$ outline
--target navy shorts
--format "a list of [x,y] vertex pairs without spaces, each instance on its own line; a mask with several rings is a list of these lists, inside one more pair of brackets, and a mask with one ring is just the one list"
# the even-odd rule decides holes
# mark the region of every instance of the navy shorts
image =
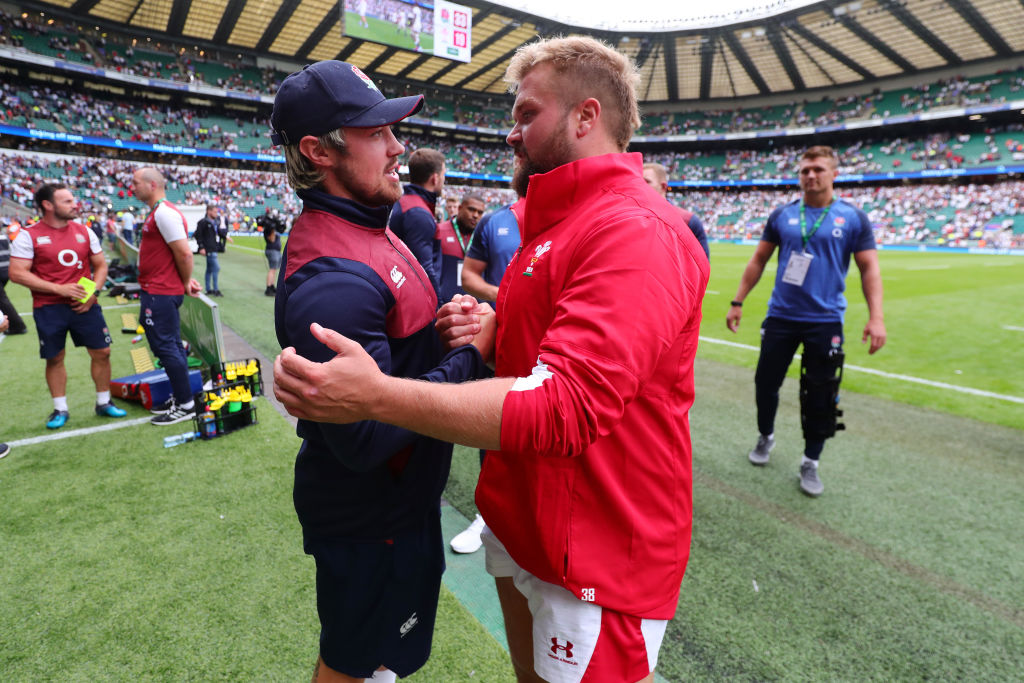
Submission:
[[430,653],[442,573],[445,567],[439,512],[430,514],[422,528],[385,541],[365,541],[342,539],[310,541],[305,549],[316,561],[317,608],[321,624],[320,655],[329,668],[356,678],[369,678],[382,664],[402,678],[408,676],[424,665]]
[[282,252],[279,250],[266,250],[265,253],[267,260],[269,269],[279,269],[282,257]]
[[33,314],[40,343],[40,357],[44,359],[52,359],[65,349],[67,333],[70,332],[73,343],[77,347],[84,346],[91,349],[100,349],[107,348],[113,343],[99,304],[94,303],[87,312],[79,314],[74,312],[70,304],[52,304],[33,309]]

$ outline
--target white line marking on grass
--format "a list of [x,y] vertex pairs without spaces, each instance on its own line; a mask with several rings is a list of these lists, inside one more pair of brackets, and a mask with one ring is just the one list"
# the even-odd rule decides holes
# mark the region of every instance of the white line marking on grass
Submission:
[[105,431],[109,431],[142,424],[150,421],[153,417],[144,417],[135,419],[119,421],[115,423],[87,428],[66,431],[9,442],[11,447],[30,445],[51,441],[82,436]]
[[230,246],[233,249],[238,249],[260,253],[264,253],[265,250],[257,248],[241,245],[234,245],[234,244]]
[[[887,378],[905,381],[972,395],[999,399],[1015,403],[1024,404],[1024,397],[1005,395],[987,391],[940,382],[899,374],[853,365],[845,365],[843,370],[854,370]],[[724,345],[754,351],[759,351],[759,347],[703,336],[698,337],[703,342]],[[799,358],[801,354],[795,354],[794,358]]]
[[720,292],[715,290],[706,290],[706,292],[707,294],[718,295],[720,294]]
[[910,266],[905,269],[911,271],[934,270],[943,270],[948,269],[952,266],[948,265],[927,265],[923,266]]
[[1024,327],[1015,326],[1007,325],[1003,325],[1002,328],[1007,330],[1014,331],[1019,331],[1024,332]]

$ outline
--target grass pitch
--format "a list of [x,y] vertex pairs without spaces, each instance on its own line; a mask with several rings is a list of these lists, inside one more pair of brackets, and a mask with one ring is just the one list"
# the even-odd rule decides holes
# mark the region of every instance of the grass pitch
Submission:
[[[662,648],[657,672],[667,680],[1016,680],[1024,668],[1024,511],[1019,502],[1024,473],[1022,404],[849,370],[843,383],[847,430],[828,442],[821,466],[826,495],[811,501],[795,485],[801,444],[795,382],[788,380],[783,391],[772,464],[756,469],[745,461],[755,436],[752,373],[757,351],[712,343],[712,338],[755,347],[774,271],[752,292],[738,336],[725,330],[724,314],[752,248],[715,244],[697,371],[697,401],[692,412],[695,484],[693,548],[679,607]],[[0,498],[5,502],[0,528],[0,667],[4,680],[301,680],[309,676],[317,647],[311,559],[302,554],[299,528],[290,502],[291,470],[298,443],[291,426],[261,401],[259,425],[216,441],[163,449],[159,439],[184,425],[158,429],[147,424],[66,440],[19,447],[0,463]],[[1020,294],[1024,282],[1024,258],[881,252],[889,343],[871,358],[858,342],[866,314],[855,268],[850,277],[846,363],[1016,397],[1024,396]],[[507,655],[448,592],[443,593],[432,661],[412,681],[512,681]],[[276,354],[271,298],[263,296],[266,269],[260,240],[240,240],[221,257],[221,318],[270,358]],[[0,439],[10,441],[42,435],[50,407],[34,332],[0,342],[4,391],[0,406]],[[68,352],[71,429],[111,424],[92,414],[92,386],[84,350]],[[473,514],[472,493],[478,471],[476,450],[457,447],[446,498],[469,517]],[[129,335],[115,335],[114,375],[129,374]],[[7,289],[21,311],[29,310],[27,291],[12,284]],[[121,311],[106,307],[108,323]],[[131,405],[129,419],[146,414]]]
[[[367,16],[368,28],[361,25],[358,13],[350,11],[344,11],[345,24],[344,29],[344,34],[350,36],[398,47],[412,51],[416,50],[411,28],[411,6],[406,6],[406,16],[410,23],[404,29],[400,29],[394,22],[383,20],[373,16]],[[433,54],[434,38],[432,33],[424,31],[419,34],[420,42],[420,51],[429,54]]]

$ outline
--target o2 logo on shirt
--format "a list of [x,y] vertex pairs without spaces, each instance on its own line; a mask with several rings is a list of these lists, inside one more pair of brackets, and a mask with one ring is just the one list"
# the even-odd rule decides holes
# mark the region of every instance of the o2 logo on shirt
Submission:
[[63,249],[57,254],[57,259],[60,264],[66,267],[75,267],[80,270],[83,268],[83,264],[77,253],[73,250],[69,249]]

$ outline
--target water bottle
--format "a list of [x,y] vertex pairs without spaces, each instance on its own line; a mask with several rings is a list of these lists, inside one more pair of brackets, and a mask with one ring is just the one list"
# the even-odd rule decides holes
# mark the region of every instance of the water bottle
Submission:
[[212,438],[217,436],[217,427],[214,414],[208,408],[206,412],[204,412],[202,419],[203,427],[206,438]]
[[197,432],[186,432],[181,434],[170,436],[164,438],[164,447],[167,448],[174,447],[195,439],[201,435]]

